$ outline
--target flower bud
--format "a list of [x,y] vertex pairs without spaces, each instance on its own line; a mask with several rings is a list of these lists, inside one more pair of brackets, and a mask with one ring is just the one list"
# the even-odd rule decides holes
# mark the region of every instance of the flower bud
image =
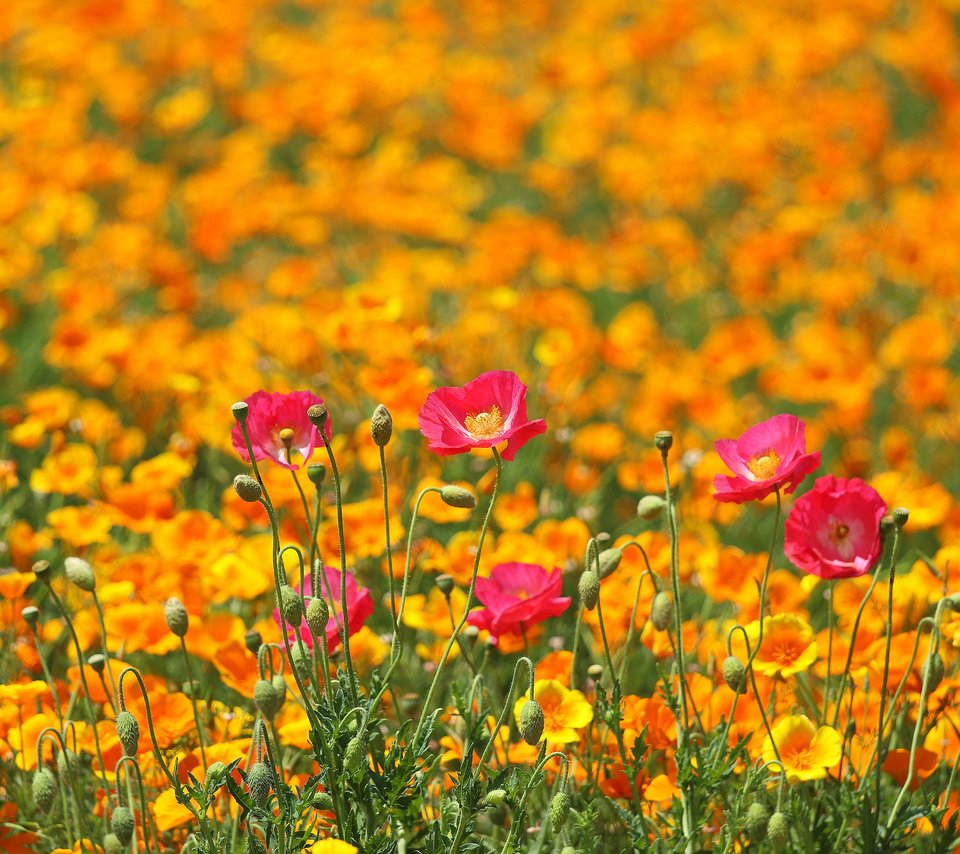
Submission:
[[646,521],[652,521],[658,518],[666,506],[665,500],[661,497],[657,495],[646,495],[638,501],[637,510],[638,517]]
[[942,681],[944,676],[945,668],[943,659],[938,651],[934,651],[924,664],[923,671],[923,682],[927,683],[927,691],[934,691]]
[[104,854],[123,854],[124,845],[115,834],[110,832],[104,835],[103,844]]
[[306,619],[308,626],[313,633],[319,638],[325,635],[327,626],[329,619],[329,608],[325,600],[321,597],[313,597],[308,604],[306,612]]
[[117,714],[115,723],[117,735],[126,756],[136,756],[138,752],[138,746],[140,734],[140,728],[137,720],[129,711],[123,710]]
[[277,694],[278,700],[281,706],[285,702],[287,691],[287,685],[284,677],[280,674],[276,674],[271,681]]
[[231,410],[234,417],[237,422],[242,425],[246,422],[249,412],[249,407],[247,403],[243,401],[234,403],[231,407]]
[[66,778],[75,776],[79,772],[80,766],[79,756],[69,749],[59,751],[57,758],[57,773],[62,778]]
[[379,404],[375,409],[372,415],[370,424],[371,434],[374,443],[380,447],[386,446],[389,442],[392,436],[393,423],[391,414],[385,405]]
[[725,682],[731,690],[741,694],[745,694],[747,690],[746,681],[746,671],[744,665],[737,656],[728,656],[724,661],[722,667],[722,675]]
[[26,623],[33,629],[38,624],[40,615],[39,609],[35,606],[32,605],[22,608],[21,615]]
[[309,464],[307,467],[307,475],[310,481],[318,488],[322,485],[326,475],[326,467],[321,463],[315,462]]
[[308,651],[298,643],[292,646],[290,652],[290,657],[292,666],[301,680],[307,680],[310,675],[310,671],[312,664],[309,651]]
[[281,705],[278,698],[277,692],[272,682],[264,679],[260,679],[255,684],[253,694],[255,706],[267,720],[272,720],[280,709]]
[[651,608],[651,622],[654,628],[658,631],[663,631],[668,629],[673,618],[673,601],[669,593],[662,591],[656,594],[653,600]]
[[313,802],[313,807],[318,810],[323,811],[333,811],[335,806],[331,795],[326,792],[319,792],[314,795]]
[[204,784],[205,790],[207,794],[211,794],[215,792],[224,784],[226,775],[226,765],[220,761],[214,761],[208,766]]
[[521,709],[519,724],[519,731],[524,740],[530,745],[538,745],[543,735],[545,721],[542,706],[534,699],[528,699]]
[[436,585],[443,595],[449,598],[454,587],[454,580],[450,574],[441,574],[436,577],[435,580]]
[[[960,611],[960,593],[954,593],[945,597],[946,608],[947,607],[955,611]],[[23,615],[26,619],[25,611],[28,609],[24,609]]]
[[352,774],[357,772],[362,765],[366,757],[366,753],[363,741],[360,735],[355,735],[348,743],[344,753],[344,766],[347,771]]
[[38,560],[32,565],[32,570],[38,579],[46,583],[50,583],[51,571],[50,562],[46,560]]
[[106,664],[106,660],[103,655],[99,653],[91,654],[87,659],[87,663],[95,673],[100,674],[104,672]]
[[769,811],[763,803],[759,802],[754,802],[748,809],[746,820],[746,825],[751,841],[759,843],[766,837],[768,820],[770,816]]
[[600,581],[598,575],[593,571],[589,569],[581,574],[578,584],[578,594],[581,602],[586,609],[592,611],[596,606],[599,598],[600,590]]
[[273,782],[273,774],[270,768],[262,762],[257,762],[252,765],[247,773],[247,785],[252,799],[255,805],[262,808],[266,804]]
[[255,655],[257,654],[262,644],[262,637],[258,631],[254,629],[250,629],[245,633],[244,638],[245,645],[248,650]]
[[903,528],[907,522],[909,517],[909,509],[902,507],[896,507],[892,512],[893,523],[899,528]]
[[603,666],[599,664],[591,664],[587,670],[587,675],[596,682],[600,681],[604,672]]
[[50,768],[42,767],[33,776],[31,789],[34,805],[38,811],[45,813],[49,811],[53,803],[56,792],[56,782]]
[[93,570],[88,562],[74,556],[70,556],[65,559],[64,563],[66,576],[72,583],[85,592],[91,592],[95,589],[96,583],[96,578]]
[[771,846],[775,849],[785,847],[789,840],[789,824],[785,815],[782,812],[778,811],[771,816],[767,826],[767,836]]
[[303,615],[301,599],[290,585],[283,585],[280,589],[280,599],[281,611],[286,622],[294,626],[298,626]]
[[249,503],[254,503],[259,501],[262,496],[262,488],[259,482],[254,478],[246,474],[238,474],[233,481],[233,486],[236,493],[242,501]]
[[312,424],[323,434],[323,430],[327,420],[328,414],[325,404],[319,403],[310,406],[307,410],[307,415]]
[[463,487],[449,484],[444,486],[440,490],[440,497],[447,505],[455,508],[468,509],[473,509],[476,505],[476,498],[473,492]]
[[551,828],[555,834],[559,834],[563,827],[569,814],[570,808],[570,797],[566,792],[560,791],[553,798],[550,806],[549,817]]
[[663,452],[669,451],[673,443],[673,437],[671,432],[664,430],[656,433],[654,437],[654,443],[657,448]]
[[620,564],[623,552],[621,548],[610,548],[600,552],[598,557],[599,567],[599,575],[601,580],[606,578],[614,572]]
[[117,806],[114,810],[111,819],[111,829],[123,846],[129,845],[133,835],[135,827],[135,821],[134,816],[130,809],[124,806]]
[[481,803],[482,806],[499,807],[503,805],[506,797],[506,790],[497,788],[490,791],[483,799]]
[[166,602],[164,608],[165,617],[169,630],[175,635],[182,638],[186,636],[189,626],[189,617],[186,609],[182,602],[177,598],[171,597]]

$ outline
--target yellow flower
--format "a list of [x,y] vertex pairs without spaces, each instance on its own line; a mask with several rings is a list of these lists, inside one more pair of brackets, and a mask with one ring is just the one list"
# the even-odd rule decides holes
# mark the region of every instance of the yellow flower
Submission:
[[[577,731],[588,725],[593,720],[593,711],[582,692],[568,689],[557,680],[536,680],[534,691],[535,698],[541,705],[544,715],[544,737],[548,742],[560,744],[578,742],[580,737]],[[521,709],[528,698],[526,694],[516,701],[514,711],[518,725]]]
[[[807,669],[813,664],[817,657],[817,643],[812,629],[806,621],[793,614],[781,614],[764,618],[762,642],[753,663],[755,672],[768,676],[780,675],[785,678]],[[755,621],[747,626],[747,632],[752,650],[759,639],[759,621]]]
[[777,763],[777,755],[773,747],[775,742],[780,758],[780,762],[789,779],[803,781],[819,779],[825,777],[828,769],[840,761],[842,750],[842,737],[835,729],[825,726],[817,727],[804,715],[795,715],[783,719],[776,723],[772,729],[773,740],[768,736],[763,746],[762,757],[766,763]]
[[309,854],[357,854],[358,849],[346,842],[336,839],[326,839],[316,842],[309,850]]

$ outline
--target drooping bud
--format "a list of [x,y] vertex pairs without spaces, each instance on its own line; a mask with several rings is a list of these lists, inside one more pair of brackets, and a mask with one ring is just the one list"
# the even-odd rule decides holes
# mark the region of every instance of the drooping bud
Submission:
[[326,468],[322,463],[317,462],[311,463],[307,466],[307,475],[309,479],[318,489],[322,484],[325,478],[326,472]]
[[255,705],[264,717],[268,720],[272,720],[280,709],[281,705],[278,699],[277,692],[272,682],[264,679],[260,679],[255,684],[253,694]]
[[277,694],[278,700],[281,706],[285,702],[287,691],[287,685],[284,677],[280,674],[276,674],[271,681]]
[[610,548],[600,552],[598,559],[599,565],[599,575],[601,580],[606,578],[612,574],[619,566],[623,553],[621,548]]
[[473,492],[463,487],[449,484],[444,486],[440,490],[440,495],[442,500],[449,506],[462,509],[473,509],[476,505],[476,498]]
[[267,851],[261,839],[248,827],[245,843],[245,854],[267,854]]
[[111,832],[106,834],[103,839],[103,844],[104,854],[123,854],[124,845],[114,833]]
[[249,412],[249,407],[247,403],[243,401],[234,403],[231,407],[231,410],[234,417],[237,422],[242,425],[246,422]]
[[637,510],[637,516],[645,521],[652,521],[658,518],[666,506],[665,500],[661,497],[657,495],[646,495],[638,501]]
[[359,734],[350,739],[344,753],[344,767],[350,773],[356,773],[362,765],[365,758],[365,749],[363,741]]
[[319,403],[310,406],[307,410],[307,415],[312,424],[323,434],[324,427],[326,423],[328,415],[325,404]]
[[62,778],[67,778],[75,776],[79,771],[80,766],[79,757],[70,749],[60,751],[57,755],[57,773]]
[[596,606],[599,598],[600,588],[600,581],[598,575],[592,570],[588,569],[581,574],[578,584],[578,594],[581,602],[586,609],[592,611]]
[[32,570],[38,579],[46,583],[49,583],[51,575],[51,567],[49,561],[45,560],[38,560],[32,565]]
[[559,834],[563,827],[569,814],[571,802],[569,796],[566,792],[560,791],[553,798],[550,806],[549,817],[551,828],[555,834]]
[[725,682],[733,691],[741,694],[745,694],[747,690],[746,679],[746,671],[744,665],[737,656],[728,656],[724,661],[722,667],[722,675]]
[[673,443],[673,437],[671,432],[664,430],[656,433],[654,437],[654,443],[657,448],[663,452],[669,451]]
[[262,488],[259,482],[254,478],[246,474],[238,474],[233,481],[233,486],[236,493],[244,502],[251,503],[258,502],[262,497]]
[[32,605],[22,608],[21,615],[26,623],[33,629],[38,624],[40,615],[39,609],[35,606]]
[[164,608],[165,619],[169,629],[173,634],[181,638],[186,636],[189,626],[189,617],[186,609],[183,603],[175,597],[171,597],[166,602]]
[[673,618],[673,601],[671,595],[664,591],[660,591],[654,597],[651,608],[651,622],[654,628],[658,631],[663,631],[669,628]]
[[389,442],[392,436],[393,423],[391,414],[385,405],[379,403],[372,414],[370,423],[371,435],[374,443],[380,447],[385,447]]
[[505,790],[498,788],[490,791],[483,799],[481,803],[482,806],[499,807],[503,805],[507,794]]
[[924,664],[923,671],[923,680],[927,685],[927,691],[934,691],[942,681],[944,676],[945,668],[943,659],[938,651],[934,651]]
[[767,831],[767,826],[770,816],[769,810],[762,802],[754,802],[748,809],[746,821],[746,825],[751,841],[759,843],[766,837]]
[[140,734],[140,728],[137,720],[129,711],[123,710],[118,713],[115,722],[117,735],[126,756],[136,756],[138,752],[138,746]]
[[[947,607],[955,611],[960,611],[960,593],[954,593],[945,597],[946,607]],[[24,609],[25,612],[28,609]]]
[[326,629],[329,619],[329,608],[325,600],[321,597],[314,596],[310,601],[307,607],[306,614],[306,620],[309,628],[318,638],[322,636],[326,633]]
[[245,645],[248,650],[255,655],[257,654],[263,642],[261,634],[256,629],[250,629],[245,633],[244,638]]
[[114,810],[111,819],[111,829],[123,845],[128,845],[133,835],[135,827],[135,821],[134,816],[130,809],[124,806],[117,806]]
[[771,816],[767,826],[767,836],[771,845],[775,849],[785,847],[789,840],[789,824],[785,815],[782,812],[778,811]]
[[273,774],[270,768],[262,762],[257,762],[252,765],[247,773],[247,783],[253,803],[261,808],[265,806],[273,783]]
[[34,804],[37,810],[44,813],[49,811],[53,803],[56,792],[56,781],[49,768],[43,767],[34,774],[32,781],[32,795]]
[[291,647],[290,656],[292,666],[301,680],[305,680],[309,678],[311,668],[312,664],[309,652],[299,644],[296,644]]
[[87,561],[73,556],[69,556],[64,560],[65,573],[68,579],[75,585],[86,592],[92,592],[96,586],[96,578],[93,569]]
[[545,720],[543,710],[539,702],[534,699],[528,699],[521,709],[519,724],[520,734],[529,745],[538,745],[543,735]]
[[454,587],[454,580],[450,574],[441,574],[436,577],[435,582],[438,588],[445,597],[449,597]]
[[298,626],[303,615],[301,599],[290,585],[283,585],[280,589],[280,597],[281,611],[286,622],[294,626]]
[[896,507],[892,512],[893,522],[897,527],[902,529],[908,521],[909,515],[909,510],[904,507]]

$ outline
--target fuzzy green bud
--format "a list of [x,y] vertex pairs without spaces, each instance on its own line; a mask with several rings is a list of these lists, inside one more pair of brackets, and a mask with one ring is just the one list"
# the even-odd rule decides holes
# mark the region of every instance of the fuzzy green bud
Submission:
[[610,548],[600,552],[598,559],[599,565],[599,575],[601,580],[606,578],[614,572],[620,564],[623,552],[621,548]]
[[262,488],[259,482],[254,478],[246,474],[238,474],[234,479],[233,486],[236,493],[244,502],[251,503],[258,502],[262,497]]
[[468,509],[473,509],[476,505],[476,497],[473,492],[463,487],[449,484],[444,486],[440,490],[440,497],[447,505],[455,508]]
[[28,625],[33,628],[39,623],[40,611],[36,606],[31,605],[23,608],[21,612],[21,616]]
[[746,679],[746,671],[744,665],[737,656],[728,656],[724,661],[722,667],[722,675],[725,682],[731,690],[741,694],[745,694],[747,690]]
[[124,806],[119,806],[114,809],[111,819],[111,828],[113,832],[123,845],[128,845],[133,835],[135,827],[135,819],[133,814],[130,809]]
[[80,765],[79,756],[69,749],[59,751],[57,758],[57,772],[60,777],[64,778],[73,777],[79,772]]
[[927,685],[927,691],[934,691],[942,681],[945,673],[945,668],[943,659],[938,651],[934,651],[924,664],[923,671],[923,680]]
[[503,805],[507,794],[504,789],[493,789],[483,798],[482,805],[490,807],[499,807]]
[[124,845],[114,832],[106,833],[103,839],[103,844],[104,854],[123,854]]
[[248,828],[248,831],[245,842],[245,854],[267,854],[267,851],[262,841]]
[[755,842],[761,842],[766,836],[767,830],[767,826],[770,816],[769,811],[763,803],[755,802],[748,809],[746,820],[746,826],[751,840]]
[[186,609],[182,602],[176,598],[172,597],[166,601],[164,608],[164,614],[168,627],[173,634],[181,638],[186,636],[189,626],[189,617]]
[[329,608],[325,600],[321,597],[313,597],[308,604],[306,612],[306,620],[311,631],[319,638],[325,635],[327,624],[329,620]]
[[673,601],[669,593],[662,591],[656,594],[652,602],[650,619],[653,626],[657,631],[662,631],[666,630],[670,627],[673,617]]
[[272,682],[264,679],[260,679],[255,683],[253,694],[255,704],[257,708],[267,720],[272,720],[280,709],[281,705],[278,699],[277,692]]
[[129,711],[123,710],[118,713],[115,722],[117,735],[126,756],[136,756],[138,752],[138,746],[140,734],[140,728],[137,720]]
[[90,564],[86,561],[78,557],[70,556],[64,560],[65,573],[69,581],[85,592],[92,592],[96,586],[96,578],[93,570]]
[[326,467],[321,463],[316,462],[314,463],[310,463],[307,467],[307,474],[308,478],[315,486],[319,488],[325,480],[326,472]]
[[306,681],[309,677],[312,664],[309,652],[299,644],[296,644],[291,647],[290,656],[292,666],[301,679]]
[[[319,403],[310,406],[307,410],[307,414],[308,418],[314,426],[318,428],[322,435],[328,417],[328,413],[325,404]],[[325,442],[325,436],[323,438]]]
[[44,813],[49,811],[53,803],[56,792],[56,783],[53,775],[49,768],[43,767],[34,774],[32,781],[32,795],[34,804],[37,810]]
[[210,794],[217,791],[225,782],[227,766],[223,762],[215,761],[208,766],[204,783],[206,792]]
[[99,653],[91,654],[87,659],[87,663],[95,673],[100,674],[104,672],[106,664],[106,660],[103,655]]
[[549,817],[551,828],[555,834],[559,834],[563,827],[569,814],[571,802],[569,796],[566,792],[560,791],[553,798],[550,806]]
[[588,610],[593,610],[596,606],[599,598],[600,590],[600,581],[597,573],[592,570],[588,569],[581,574],[578,584],[578,595],[583,606]]
[[271,681],[277,694],[278,700],[281,706],[285,702],[287,691],[287,685],[284,677],[280,674],[276,674]]
[[266,804],[273,782],[273,774],[270,768],[262,762],[257,762],[252,765],[247,773],[247,783],[253,803],[261,808]]
[[520,734],[529,745],[538,745],[543,735],[545,721],[542,706],[534,699],[528,699],[521,709],[519,724]]
[[348,743],[344,753],[344,766],[349,773],[356,773],[362,765],[366,756],[365,746],[360,735],[355,735]]
[[392,437],[393,423],[391,414],[385,405],[379,404],[375,409],[372,415],[370,424],[371,434],[374,443],[380,447],[386,446]]
[[654,443],[657,449],[661,450],[661,452],[665,452],[669,451],[673,443],[673,437],[671,432],[664,430],[656,433],[654,437]]
[[325,792],[319,792],[314,795],[313,802],[313,807],[318,810],[323,811],[333,811],[335,806],[333,799],[329,793]]
[[662,497],[655,495],[646,495],[638,501],[637,510],[638,517],[646,521],[652,521],[658,518],[666,506],[666,502]]
[[785,815],[782,812],[778,811],[771,816],[767,825],[767,837],[771,845],[774,849],[786,846],[789,840],[789,824]]
[[288,623],[294,626],[299,626],[303,613],[301,600],[294,589],[288,585],[283,585],[280,589],[280,600],[281,610],[284,620]]

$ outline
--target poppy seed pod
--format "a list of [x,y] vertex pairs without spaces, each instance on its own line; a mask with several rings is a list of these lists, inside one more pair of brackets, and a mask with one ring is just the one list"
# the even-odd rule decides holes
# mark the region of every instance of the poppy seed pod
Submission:
[[118,713],[115,722],[117,735],[126,756],[136,756],[138,752],[138,746],[140,734],[140,728],[137,720],[129,711],[123,710]]
[[134,816],[130,809],[124,806],[119,806],[114,809],[111,819],[111,829],[123,845],[128,845],[132,838],[135,827],[135,821]]
[[389,442],[392,436],[393,423],[391,414],[385,405],[379,403],[372,414],[370,423],[371,435],[374,443],[380,447],[386,446]]
[[550,806],[549,817],[551,828],[555,834],[560,833],[569,815],[571,802],[569,796],[566,792],[560,791],[553,798]]
[[661,497],[657,495],[646,495],[638,501],[637,510],[638,517],[646,521],[652,521],[658,518],[666,506],[665,500]]
[[262,488],[259,482],[254,478],[246,474],[238,474],[233,481],[233,486],[236,493],[244,502],[250,503],[254,503],[260,500],[262,496]]
[[662,591],[656,594],[653,600],[651,608],[651,622],[654,628],[659,631],[663,631],[668,629],[673,618],[673,601],[669,593]]
[[299,624],[303,615],[301,600],[294,589],[288,585],[283,585],[280,589],[280,601],[282,614],[286,622],[294,626]]
[[771,845],[775,848],[781,848],[787,844],[789,840],[789,824],[785,815],[782,812],[778,811],[771,816],[767,825],[767,837]]
[[49,768],[43,767],[34,774],[31,787],[33,800],[36,809],[44,813],[49,811],[53,803],[56,792],[56,783],[53,775]]
[[327,420],[328,414],[325,404],[319,403],[310,406],[307,410],[307,416],[311,423],[320,430],[322,436],[323,434],[323,429]]
[[520,733],[526,743],[533,746],[539,744],[543,735],[545,720],[542,706],[534,699],[528,699],[521,709],[519,724]]
[[769,811],[763,803],[755,802],[749,808],[747,813],[746,826],[751,840],[755,842],[760,842],[766,837],[767,829],[767,825],[770,816]]
[[664,430],[656,433],[654,437],[654,443],[657,448],[663,452],[669,451],[673,443],[673,437],[671,432]]
[[273,775],[271,769],[262,762],[257,762],[252,765],[247,773],[247,783],[249,791],[255,805],[262,808],[266,804],[273,782]]
[[32,628],[36,626],[39,621],[40,612],[36,606],[31,605],[23,608],[21,612],[21,615],[26,623]]
[[454,586],[454,579],[448,574],[441,574],[436,577],[435,582],[437,586],[445,597],[449,597],[450,596]]
[[208,767],[204,783],[205,789],[207,793],[212,793],[218,790],[224,784],[226,775],[226,765],[220,761],[214,761]]
[[909,510],[904,507],[896,507],[892,512],[893,523],[898,527],[901,528],[907,523],[909,516]]
[[164,614],[168,627],[173,634],[181,638],[186,636],[189,626],[189,617],[186,609],[182,602],[177,598],[171,597],[166,602],[164,608]]
[[307,474],[309,479],[315,486],[319,488],[325,479],[326,473],[326,467],[321,463],[310,463],[307,467]]
[[507,794],[505,790],[501,788],[491,790],[483,799],[482,805],[492,807],[500,807],[504,802]]
[[290,653],[291,663],[297,675],[303,680],[308,680],[312,664],[309,652],[299,643],[292,646]]
[[114,833],[110,832],[104,835],[103,844],[104,854],[122,854],[124,845]]
[[733,691],[741,694],[745,694],[747,690],[746,683],[746,671],[744,665],[737,656],[728,656],[724,661],[722,667],[722,675],[725,682]]
[[231,405],[231,410],[234,417],[237,422],[242,425],[246,422],[249,412],[249,405],[243,401],[239,401]]
[[582,573],[578,583],[578,594],[582,604],[588,610],[593,610],[596,606],[599,598],[600,588],[600,583],[599,578],[595,572],[588,569]]
[[447,505],[455,508],[466,509],[473,509],[476,505],[476,497],[471,491],[465,488],[450,484],[443,486],[440,490],[440,497]]
[[78,755],[71,750],[67,749],[59,752],[57,756],[57,771],[59,776],[63,778],[74,776],[79,772],[80,764]]
[[47,583],[49,583],[51,575],[51,567],[49,561],[41,559],[35,562],[32,566],[32,570],[38,579]]
[[275,716],[281,707],[277,692],[272,682],[264,679],[259,679],[255,684],[253,694],[254,702],[257,708],[267,720],[272,720]]
[[331,795],[326,792],[319,792],[314,795],[313,802],[313,807],[318,810],[323,811],[332,811],[335,805]]
[[96,586],[96,578],[93,570],[88,562],[80,558],[70,556],[65,559],[64,564],[66,576],[72,583],[85,592],[92,592]]
[[325,600],[321,597],[314,596],[307,605],[306,615],[306,619],[308,626],[315,636],[320,637],[324,635],[326,631],[326,627],[329,620],[329,608]]
[[281,706],[285,701],[287,690],[287,685],[283,676],[279,674],[276,674],[271,681],[277,694],[278,700]]

